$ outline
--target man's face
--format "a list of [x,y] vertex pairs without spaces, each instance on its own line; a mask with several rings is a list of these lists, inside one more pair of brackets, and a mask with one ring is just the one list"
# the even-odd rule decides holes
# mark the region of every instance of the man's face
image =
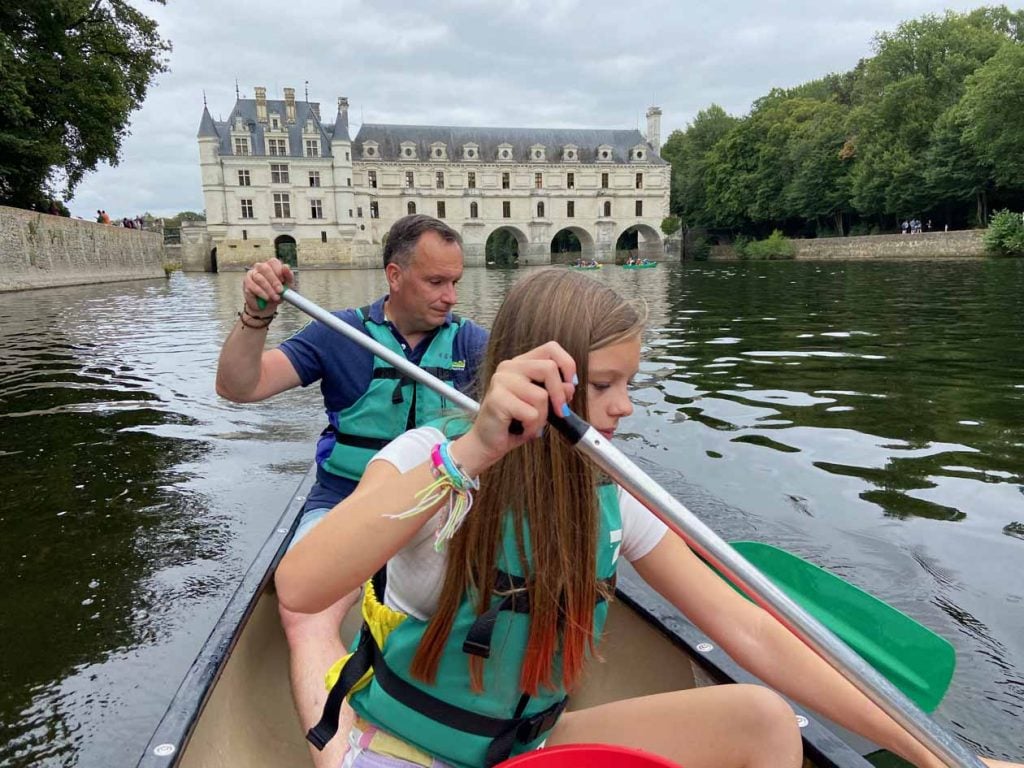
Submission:
[[457,302],[456,286],[463,274],[463,254],[459,244],[446,242],[435,232],[429,231],[421,235],[417,243],[409,266],[404,269],[395,264],[389,264],[386,270],[389,286],[388,311],[394,321],[407,333],[429,331],[443,324],[447,315]]

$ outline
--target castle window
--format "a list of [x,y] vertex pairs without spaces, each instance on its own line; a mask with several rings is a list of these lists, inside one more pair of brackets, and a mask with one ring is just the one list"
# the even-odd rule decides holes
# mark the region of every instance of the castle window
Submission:
[[367,172],[367,183],[370,188],[377,188],[377,176],[376,171],[371,170]]
[[566,185],[567,189],[575,189],[575,177],[574,173],[570,172],[567,175]]
[[407,204],[407,214],[412,215],[416,214],[416,203],[410,200]]
[[637,173],[635,179],[635,185],[636,189],[643,189],[643,173]]
[[476,189],[476,172],[468,172],[467,177],[467,187],[470,189]]
[[414,153],[413,148],[409,147],[406,147],[403,154],[407,157],[412,157]]
[[541,144],[535,144],[530,149],[530,158],[536,162],[541,162],[546,160],[546,147]]
[[511,201],[503,201],[502,205],[503,211],[503,218],[511,218]]
[[291,218],[290,205],[290,197],[289,193],[273,193],[274,213],[274,218]]
[[635,203],[635,216],[643,216],[643,201],[638,199]]
[[544,218],[545,212],[545,205],[543,201],[539,201],[537,204],[537,218]]
[[477,144],[473,143],[463,145],[463,159],[470,160],[477,160],[479,156],[479,149]]
[[363,147],[362,151],[364,157],[376,157],[378,154],[378,146],[376,142],[368,141],[363,143]]
[[248,230],[244,229],[242,231],[242,237],[243,241],[246,241],[248,239],[247,236],[247,231]]
[[322,219],[324,218],[323,214],[322,201],[318,199],[311,199],[310,201],[311,219]]
[[250,170],[244,169],[242,170],[238,170],[238,186],[251,186]]
[[611,216],[611,208],[612,206],[611,201],[605,201],[603,205],[603,214],[606,218]]
[[573,218],[575,214],[575,206],[574,201],[567,201],[566,216],[568,218]]
[[306,157],[319,157],[320,153],[319,151],[320,147],[319,139],[307,139],[305,142]]
[[371,219],[379,219],[379,205],[377,201],[371,201],[369,205],[369,211]]
[[321,240],[322,244],[327,242],[327,232],[325,231],[321,231]]
[[437,201],[437,218],[442,219],[446,218],[446,206],[444,201]]
[[236,137],[234,140],[234,155],[244,155],[246,156],[250,154],[248,138]]
[[400,143],[401,158],[409,160],[416,159],[416,145],[414,142],[407,141]]
[[497,147],[497,156],[499,160],[510,161],[513,159],[513,146],[507,143],[503,143]]
[[479,217],[479,210],[478,203],[474,201],[470,203],[470,218],[475,219]]
[[502,172],[502,189],[510,189],[510,172]]
[[286,164],[271,164],[271,183],[290,183],[288,165]]
[[284,156],[287,154],[286,147],[286,139],[276,139],[272,138],[267,140],[268,142],[268,154],[271,156]]
[[347,150],[345,153],[345,159],[346,161],[350,160],[350,154]]
[[568,144],[563,147],[563,160],[575,162],[579,159],[578,147],[573,144]]
[[405,182],[406,188],[414,188],[415,184],[415,177],[414,172],[410,171],[405,171]]
[[346,180],[346,185],[347,187],[351,187],[352,185],[351,177],[347,177]]
[[436,160],[442,160],[447,159],[446,145],[441,142],[436,142],[431,145],[430,156]]
[[241,219],[254,219],[253,199],[240,199],[241,209]]
[[605,172],[601,174],[601,188],[605,189],[609,188],[609,173]]
[[363,215],[363,209],[361,206],[357,206],[356,213],[357,211],[357,217],[362,219]]
[[280,130],[280,122],[278,116],[273,116],[271,119],[271,130]]
[[543,174],[539,172],[535,174],[535,189],[543,189]]
[[597,157],[598,161],[610,161],[612,158],[612,153],[613,147],[609,145],[600,145],[597,149]]
[[318,188],[321,186],[320,171],[309,171],[309,187],[314,188]]
[[445,176],[443,171],[436,171],[436,189],[444,189],[445,185]]

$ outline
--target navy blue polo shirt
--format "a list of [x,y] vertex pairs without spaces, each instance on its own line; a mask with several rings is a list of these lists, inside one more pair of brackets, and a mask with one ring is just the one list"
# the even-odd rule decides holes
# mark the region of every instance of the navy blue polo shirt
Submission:
[[[374,355],[358,344],[317,321],[312,321],[278,347],[291,362],[304,388],[319,380],[326,411],[339,412],[353,405],[368,389],[372,381]],[[488,331],[466,319],[456,335],[452,351],[453,361],[465,360],[465,368],[453,370],[453,385],[461,391],[468,392],[472,385],[488,339]],[[311,492],[305,508],[332,507],[354,490],[355,482],[319,471],[317,482]],[[428,334],[412,350],[392,323],[384,318],[385,295],[370,305],[369,319],[377,323],[387,325],[411,362],[419,363],[437,331]],[[365,332],[364,326],[355,309],[351,308],[331,313],[360,331]],[[333,437],[323,435],[320,441],[322,446],[326,440],[333,442]],[[317,458],[319,463],[323,449],[318,445]],[[450,313],[444,325],[453,321]]]

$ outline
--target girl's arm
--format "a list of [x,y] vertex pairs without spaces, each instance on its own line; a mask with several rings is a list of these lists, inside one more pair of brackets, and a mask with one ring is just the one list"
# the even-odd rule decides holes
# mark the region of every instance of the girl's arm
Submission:
[[[371,461],[355,491],[338,505],[284,556],[275,577],[279,601],[292,612],[318,613],[358,587],[406,544],[436,512],[443,502],[403,520],[392,517],[417,506],[416,494],[434,482],[432,463],[429,459],[404,474],[384,460]],[[575,376],[575,363],[561,347],[552,342],[500,364],[491,379],[482,407],[469,432],[451,444],[450,454],[468,476],[477,476],[514,448],[537,436],[546,423],[549,404],[559,412],[572,397],[573,385],[564,383]],[[522,434],[513,434],[508,430],[513,419],[523,426]]]
[[633,564],[643,578],[721,646],[734,660],[773,688],[838,723],[901,756],[921,768],[941,767],[943,763],[841,675],[764,610],[746,600],[693,554],[680,538],[669,531],[651,552]]

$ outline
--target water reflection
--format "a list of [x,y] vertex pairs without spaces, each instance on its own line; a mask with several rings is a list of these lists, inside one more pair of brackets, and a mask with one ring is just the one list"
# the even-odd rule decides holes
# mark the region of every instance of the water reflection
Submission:
[[[967,262],[954,264],[734,264],[638,271],[607,269],[593,276],[647,302],[651,320],[635,390],[636,414],[624,424],[618,443],[653,477],[726,537],[765,539],[826,565],[952,638],[961,657],[956,679],[939,716],[992,752],[1024,759],[1018,720],[1024,713],[1024,579],[1019,573],[1024,535],[1024,407],[1024,265],[1012,262]],[[10,587],[0,595],[0,649],[7,660],[0,703],[0,762],[6,765],[123,764],[134,760],[249,559],[259,546],[307,464],[323,417],[318,387],[292,391],[267,403],[237,406],[215,398],[212,381],[219,347],[240,306],[237,274],[0,295],[0,403],[1,576]],[[298,277],[302,294],[328,308],[364,305],[386,290],[382,272],[302,271]],[[460,286],[460,313],[489,325],[510,284],[528,271],[468,270]],[[286,306],[269,332],[273,344],[301,328],[307,318]]]

